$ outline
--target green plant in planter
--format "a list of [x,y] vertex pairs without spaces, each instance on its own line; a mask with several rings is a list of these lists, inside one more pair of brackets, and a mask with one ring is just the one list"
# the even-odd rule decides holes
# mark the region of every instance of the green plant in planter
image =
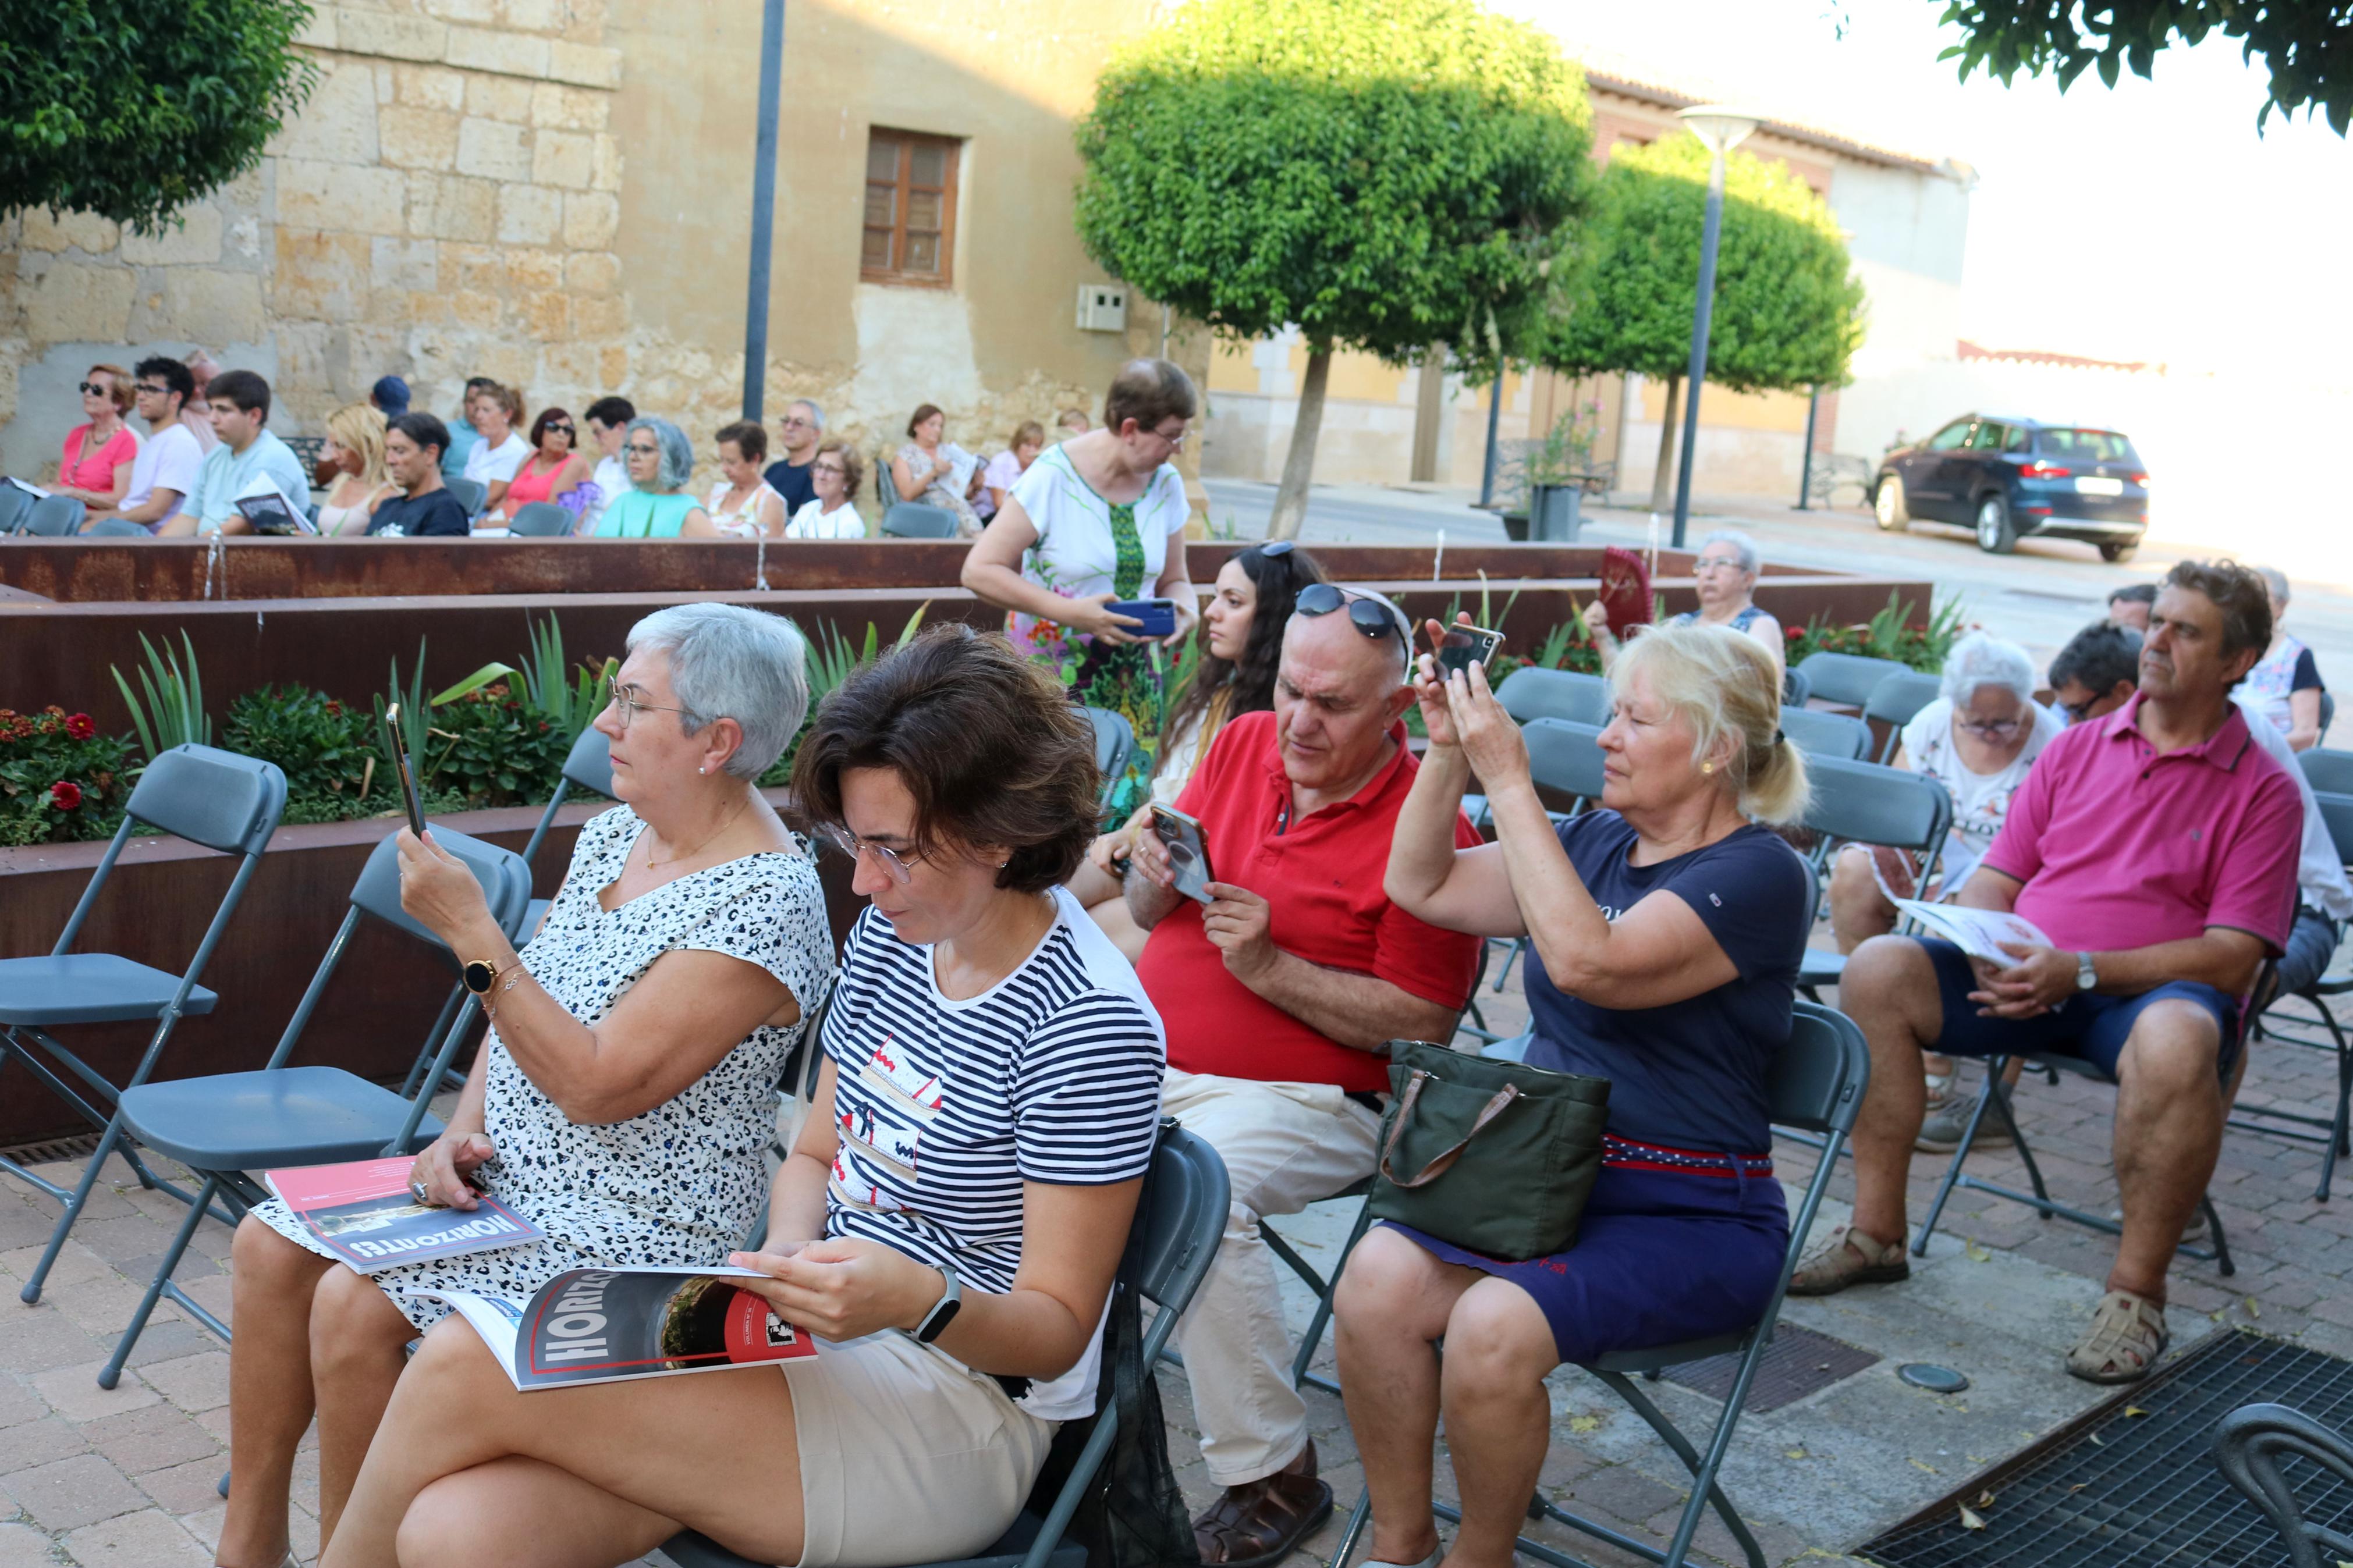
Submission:
[[140,637],[145,662],[138,673],[141,691],[137,695],[116,666],[109,668],[128,707],[145,757],[151,758],[184,743],[211,744],[213,725],[205,711],[200,674],[188,634],[183,630],[185,664],[165,646],[160,652],[142,632]]
[[515,694],[508,681],[495,680],[435,700],[430,736],[440,743],[430,768],[435,786],[461,794],[470,805],[500,806],[540,800],[551,794],[573,738]]
[[609,703],[611,683],[618,668],[619,660],[585,661],[575,668],[567,668],[561,629],[553,613],[542,623],[526,622],[530,647],[520,661],[521,669],[508,672],[520,679],[530,706],[564,733],[567,742],[576,739]]
[[1891,590],[1889,604],[1864,623],[1841,626],[1826,624],[1818,613],[1804,627],[1787,627],[1788,660],[1792,666],[1818,650],[1889,658],[1926,673],[1939,673],[1950,647],[1967,627],[1962,619],[1964,605],[1957,596],[1933,608],[1926,627],[1909,625],[1914,605]]
[[[805,675],[812,719],[821,700],[846,680],[858,668],[873,661],[881,652],[879,628],[870,620],[862,643],[853,646],[836,625],[824,626],[816,637],[806,637]],[[779,787],[788,784],[799,738],[797,734],[780,757],[756,782],[763,787]],[[893,649],[906,645],[917,635],[930,605],[928,600],[913,614],[891,645]]]
[[385,787],[390,775],[377,764],[378,752],[366,711],[346,706],[320,690],[291,685],[261,688],[240,695],[229,705],[224,737],[229,750],[274,763],[288,778],[288,803],[281,821],[292,824],[340,821],[367,814],[371,794],[380,807],[396,804]]
[[88,714],[69,714],[55,705],[31,716],[0,708],[0,847],[108,838],[120,826],[133,769],[129,737],[101,735]]
[[1564,413],[1540,440],[1522,443],[1519,451],[1503,465],[1498,486],[1507,510],[1524,512],[1530,507],[1535,487],[1561,487],[1577,485],[1591,472],[1592,458],[1599,428],[1600,404],[1590,400]]

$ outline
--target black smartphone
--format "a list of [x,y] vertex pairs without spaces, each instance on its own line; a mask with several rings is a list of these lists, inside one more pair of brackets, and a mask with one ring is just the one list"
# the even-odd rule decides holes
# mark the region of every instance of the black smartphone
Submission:
[[1436,660],[1440,679],[1444,679],[1452,673],[1463,671],[1473,663],[1484,667],[1505,638],[1500,632],[1474,626],[1457,626],[1447,627],[1436,648]]
[[427,825],[409,756],[401,737],[398,704],[386,707],[385,717],[389,750],[393,757],[410,827],[420,838],[426,834]]
[[1124,628],[1136,636],[1145,637],[1166,637],[1175,634],[1176,622],[1175,601],[1165,598],[1149,598],[1131,601],[1113,601],[1105,606],[1112,614],[1134,618],[1143,624],[1136,628]]
[[1206,905],[1215,901],[1207,886],[1215,879],[1201,824],[1190,816],[1156,803],[1152,807],[1154,829],[1166,851],[1175,875],[1175,891]]

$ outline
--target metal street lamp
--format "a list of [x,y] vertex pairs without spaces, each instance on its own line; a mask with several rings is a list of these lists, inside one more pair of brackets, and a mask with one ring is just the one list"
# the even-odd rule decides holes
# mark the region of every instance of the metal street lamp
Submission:
[[1712,154],[1702,243],[1690,360],[1687,374],[1683,427],[1673,520],[1672,547],[1683,549],[1689,515],[1694,447],[1698,428],[1700,394],[1705,376],[1713,296],[1725,187],[1726,153],[1757,129],[1764,116],[1725,105],[1700,105],[1682,110],[1679,117]]

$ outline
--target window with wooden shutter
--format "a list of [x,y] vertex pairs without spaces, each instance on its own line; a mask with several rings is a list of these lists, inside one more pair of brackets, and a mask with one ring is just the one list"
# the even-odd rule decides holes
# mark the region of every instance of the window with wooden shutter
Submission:
[[876,128],[870,132],[860,276],[864,280],[944,287],[951,283],[959,142],[954,139]]

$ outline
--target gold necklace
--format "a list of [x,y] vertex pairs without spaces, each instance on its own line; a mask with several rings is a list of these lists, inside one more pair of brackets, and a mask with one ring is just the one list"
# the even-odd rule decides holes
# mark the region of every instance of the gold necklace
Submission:
[[653,857],[649,840],[647,847],[646,864],[649,870],[678,862],[699,853],[726,831],[749,805],[750,797],[748,794],[720,827],[689,851],[657,861]]

